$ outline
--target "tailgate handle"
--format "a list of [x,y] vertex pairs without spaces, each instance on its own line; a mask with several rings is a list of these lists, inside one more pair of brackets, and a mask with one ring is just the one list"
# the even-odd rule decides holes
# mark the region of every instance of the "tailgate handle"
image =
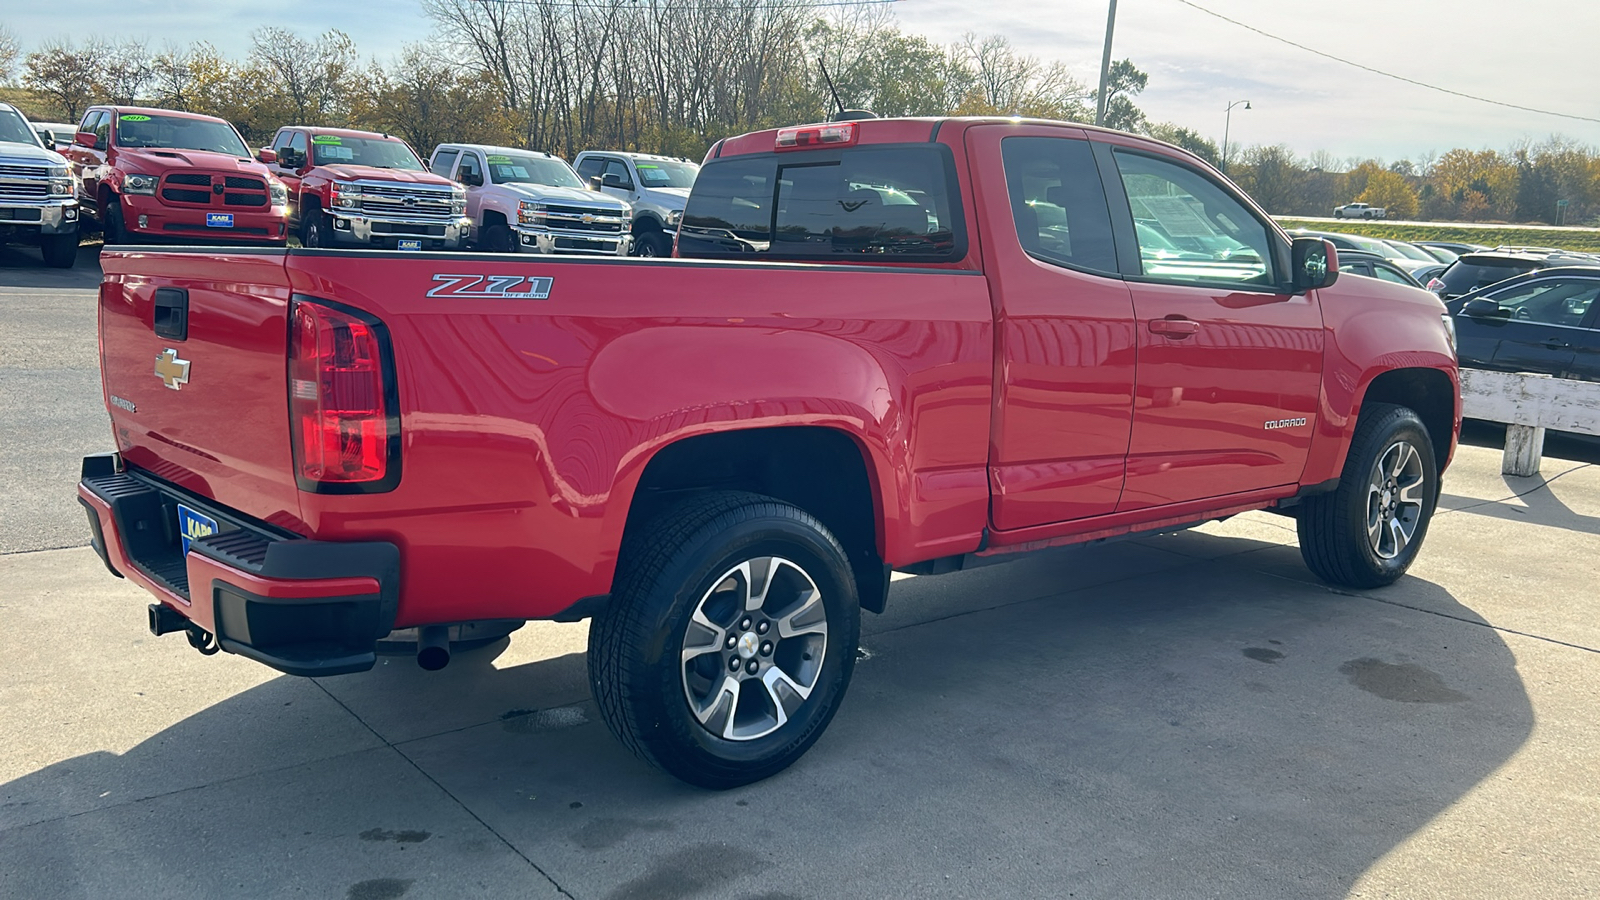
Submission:
[[158,288],[155,293],[153,312],[153,327],[156,335],[178,341],[185,341],[187,337],[187,324],[189,305],[189,296],[187,290],[176,288]]

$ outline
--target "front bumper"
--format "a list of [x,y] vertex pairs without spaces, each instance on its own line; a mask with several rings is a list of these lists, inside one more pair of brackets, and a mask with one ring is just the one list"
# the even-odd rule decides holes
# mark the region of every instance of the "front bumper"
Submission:
[[552,230],[519,225],[512,228],[517,235],[517,252],[548,254],[581,254],[627,256],[631,250],[632,238],[628,233],[601,233],[582,231]]
[[[178,489],[137,469],[124,469],[116,453],[84,457],[78,493],[88,515],[93,547],[113,574],[134,581],[195,626],[214,635],[220,647],[292,675],[321,676],[364,671],[375,665],[377,640],[391,632],[398,611],[399,549],[388,542],[328,542],[302,539]],[[192,540],[188,553],[181,551],[176,506],[180,503],[218,522],[217,532]]]
[[72,234],[78,232],[79,209],[76,199],[56,199],[34,203],[12,200],[0,201],[0,231],[11,230],[22,230],[45,235]]
[[[244,241],[281,244],[287,242],[288,228],[287,207],[226,208],[182,207],[165,205],[153,195],[123,193],[120,198],[126,232],[156,239],[187,241],[203,238],[204,243]],[[232,215],[231,226],[223,227],[208,225],[208,215],[218,213]]]
[[332,219],[332,239],[339,244],[383,247],[394,249],[400,240],[420,240],[422,249],[460,249],[471,235],[471,220],[463,216],[446,220],[413,220],[358,214],[348,214],[336,209],[328,212]]

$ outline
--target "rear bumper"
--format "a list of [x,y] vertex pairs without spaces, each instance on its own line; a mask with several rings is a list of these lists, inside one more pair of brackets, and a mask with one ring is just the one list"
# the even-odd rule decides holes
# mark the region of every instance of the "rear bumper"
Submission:
[[[327,542],[302,539],[177,489],[139,470],[124,469],[115,453],[85,457],[78,498],[87,511],[93,546],[112,573],[136,582],[196,626],[215,635],[219,647],[292,675],[321,676],[363,671],[374,666],[376,641],[392,630],[398,606],[399,550],[388,542]],[[217,532],[193,539],[186,554],[181,548],[176,507],[180,503],[218,522]]]

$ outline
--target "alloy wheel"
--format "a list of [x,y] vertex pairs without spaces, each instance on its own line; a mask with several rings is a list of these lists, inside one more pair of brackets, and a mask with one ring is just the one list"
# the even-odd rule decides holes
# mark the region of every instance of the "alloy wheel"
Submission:
[[1369,479],[1366,528],[1370,545],[1380,559],[1389,560],[1398,557],[1411,542],[1422,520],[1426,498],[1425,471],[1420,454],[1410,442],[1402,440],[1391,444],[1377,459]]

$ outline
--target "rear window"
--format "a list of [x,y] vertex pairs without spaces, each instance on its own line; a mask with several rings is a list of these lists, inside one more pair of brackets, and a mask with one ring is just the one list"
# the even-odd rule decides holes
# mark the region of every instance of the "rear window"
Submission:
[[1444,286],[1442,293],[1452,296],[1461,295],[1515,276],[1535,270],[1538,266],[1529,262],[1507,259],[1461,257],[1440,276]]
[[946,261],[962,258],[966,250],[953,161],[947,148],[934,144],[896,145],[738,157],[712,162],[699,173],[680,225],[678,253],[686,257],[733,257],[757,254],[772,259]]

